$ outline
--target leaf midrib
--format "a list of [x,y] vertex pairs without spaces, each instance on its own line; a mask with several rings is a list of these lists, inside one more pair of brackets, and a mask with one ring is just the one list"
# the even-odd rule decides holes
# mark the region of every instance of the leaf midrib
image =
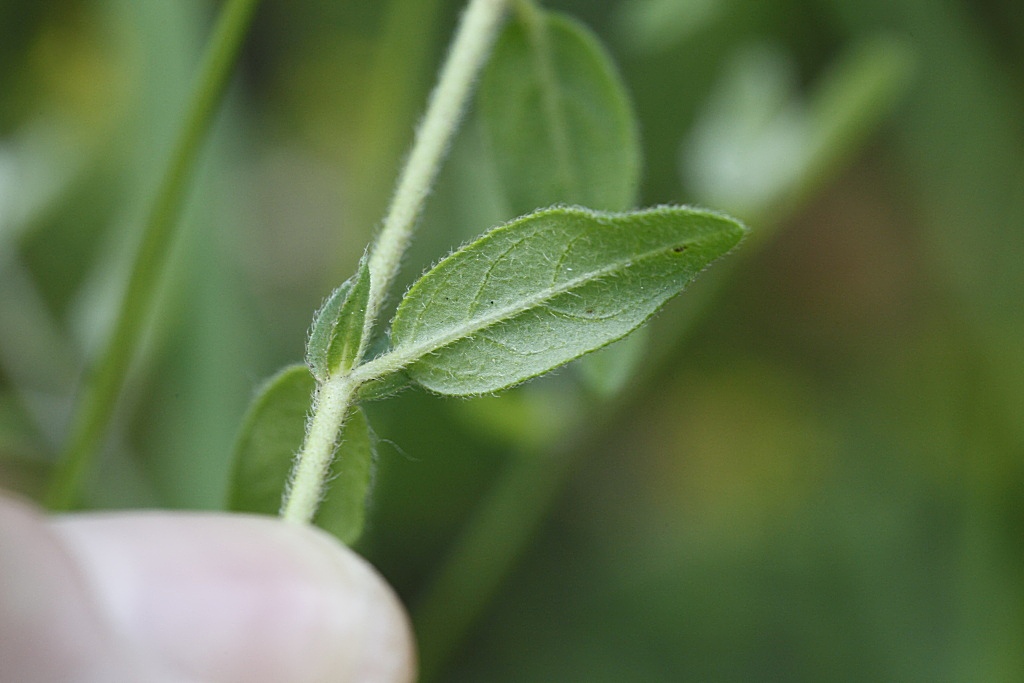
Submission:
[[384,374],[404,368],[428,354],[457,342],[492,326],[512,319],[539,306],[543,303],[586,283],[631,267],[662,254],[682,244],[687,246],[700,242],[699,238],[665,245],[643,252],[638,255],[616,261],[604,267],[590,271],[556,286],[549,287],[523,299],[517,304],[499,308],[482,316],[470,318],[470,323],[455,326],[450,333],[432,336],[419,343],[404,348],[401,343],[390,351],[355,369],[351,378],[360,382],[371,380]]

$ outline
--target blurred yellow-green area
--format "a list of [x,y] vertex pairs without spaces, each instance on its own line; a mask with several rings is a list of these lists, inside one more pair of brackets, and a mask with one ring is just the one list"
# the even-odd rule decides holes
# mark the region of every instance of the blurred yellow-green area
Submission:
[[[732,212],[751,224],[751,238],[655,319],[634,376],[596,393],[572,367],[494,399],[442,400],[413,389],[367,409],[379,443],[369,528],[359,546],[418,615],[423,648],[438,647],[436,678],[451,681],[966,681],[1024,681],[1024,3],[1011,0],[552,0],[544,4],[584,20],[608,46],[634,99],[645,152],[642,204],[693,203]],[[327,293],[350,274],[378,224],[462,3],[450,0],[264,0],[195,179],[172,267],[101,458],[86,488],[87,507],[221,508],[235,429],[257,385],[283,364],[301,360],[311,317]],[[106,339],[142,223],[184,112],[218,3],[207,0],[0,0],[0,487],[38,497],[62,441],[83,369]],[[495,213],[478,122],[471,111],[449,157],[405,265],[404,284],[451,248],[508,216]],[[508,499],[478,556],[430,603],[453,547],[503,486]],[[525,539],[475,605],[460,605],[507,538]]]

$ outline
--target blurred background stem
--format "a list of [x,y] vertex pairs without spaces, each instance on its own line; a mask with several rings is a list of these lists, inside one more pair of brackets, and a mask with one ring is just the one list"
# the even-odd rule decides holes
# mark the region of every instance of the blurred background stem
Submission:
[[200,72],[196,89],[146,222],[140,247],[136,255],[115,325],[98,358],[86,374],[73,417],[66,445],[59,456],[44,502],[52,511],[67,510],[75,507],[82,483],[101,446],[146,325],[150,319],[154,302],[166,269],[180,216],[198,156],[222,98],[256,7],[258,0],[229,0],[224,6],[214,29]]

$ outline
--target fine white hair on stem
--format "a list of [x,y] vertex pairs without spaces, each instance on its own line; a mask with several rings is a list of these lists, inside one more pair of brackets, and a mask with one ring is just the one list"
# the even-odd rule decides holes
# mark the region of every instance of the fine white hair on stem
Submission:
[[[396,274],[402,257],[411,239],[416,222],[466,107],[473,86],[487,58],[510,0],[470,0],[430,98],[426,112],[417,130],[413,147],[398,180],[391,203],[369,257],[370,287],[360,347],[355,357],[362,358],[388,290]],[[312,521],[321,498],[339,432],[354,402],[359,383],[350,373],[329,380],[319,387],[304,442],[297,456],[282,505],[282,516],[289,521],[307,523]]]
[[455,132],[466,109],[471,89],[488,55],[509,0],[473,0],[464,12],[455,38],[439,76],[437,85],[431,94],[426,112],[417,130],[414,145],[400,176],[380,233],[371,252],[369,265],[371,281],[365,333],[373,325],[397,271],[403,254],[412,236],[415,225]]

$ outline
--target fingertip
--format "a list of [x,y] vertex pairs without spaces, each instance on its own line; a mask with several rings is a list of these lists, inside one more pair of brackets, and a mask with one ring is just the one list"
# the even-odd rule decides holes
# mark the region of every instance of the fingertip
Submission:
[[415,656],[411,629],[405,611],[391,589],[365,560],[317,529],[286,524],[271,518],[237,515],[150,512],[131,514],[70,515],[53,524],[83,569],[103,607],[127,638],[186,676],[201,680],[254,683],[262,681],[400,683],[415,680]]
[[135,681],[139,683],[187,683],[125,647],[89,587],[87,579],[49,524],[44,513],[28,501],[0,491],[0,681],[30,683]]
[[[305,536],[311,550],[310,565],[323,562],[327,572],[335,575],[330,581],[334,592],[334,606],[326,608],[335,623],[330,631],[350,638],[357,633],[352,647],[359,653],[353,661],[352,680],[370,683],[410,683],[415,680],[416,670],[415,640],[406,610],[391,588],[365,559],[322,530],[311,526],[295,525],[292,530]],[[336,672],[327,671],[323,680],[337,681]],[[323,651],[330,651],[335,645],[331,642],[324,642]],[[359,608],[353,604],[359,600]]]

